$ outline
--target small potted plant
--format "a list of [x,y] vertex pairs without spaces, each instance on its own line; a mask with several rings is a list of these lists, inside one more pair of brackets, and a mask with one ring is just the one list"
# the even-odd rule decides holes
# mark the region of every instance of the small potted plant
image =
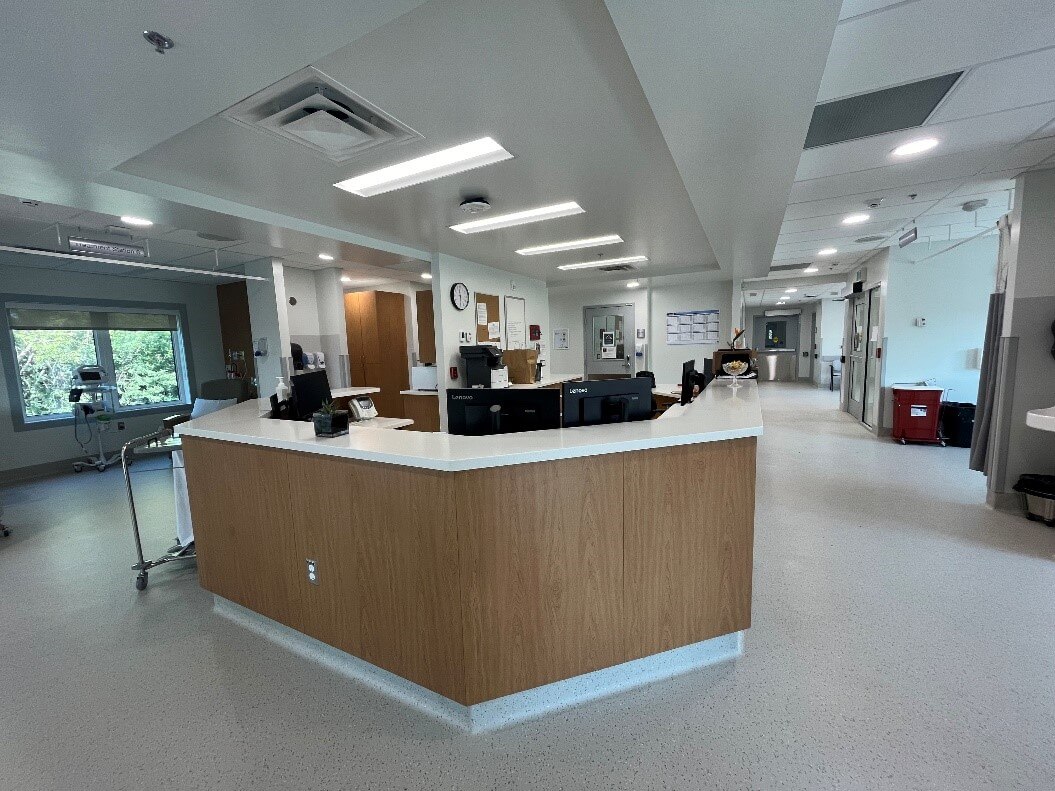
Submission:
[[332,401],[325,401],[313,415],[313,420],[315,435],[321,437],[334,437],[347,434],[349,429],[349,412],[341,409]]

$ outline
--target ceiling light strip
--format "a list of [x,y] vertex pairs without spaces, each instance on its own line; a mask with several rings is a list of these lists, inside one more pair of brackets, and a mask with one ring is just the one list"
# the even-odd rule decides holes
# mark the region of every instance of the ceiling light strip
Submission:
[[574,201],[562,203],[480,219],[452,225],[450,229],[463,234],[471,234],[515,226],[583,213],[583,209]]
[[642,255],[618,258],[602,259],[592,261],[561,265],[556,268],[563,271],[604,267],[625,264],[647,262],[648,258]]
[[519,249],[515,251],[517,254],[526,256],[573,250],[613,244],[624,242],[617,233],[601,236],[542,245]]
[[39,249],[0,245],[0,251],[35,255],[81,261],[87,261],[111,264],[129,267],[227,278],[231,278],[248,281],[267,281],[268,278],[218,271],[197,269],[142,262],[114,259]]
[[485,137],[341,181],[336,183],[335,187],[363,197],[369,197],[459,173],[512,158],[511,154],[490,137]]

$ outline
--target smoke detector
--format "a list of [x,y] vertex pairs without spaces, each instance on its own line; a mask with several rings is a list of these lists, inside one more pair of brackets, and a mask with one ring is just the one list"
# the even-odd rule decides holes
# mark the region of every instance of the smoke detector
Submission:
[[877,209],[882,205],[884,198],[881,197],[877,198],[868,199],[865,203],[866,206],[871,209]]
[[471,197],[462,201],[459,208],[464,213],[470,215],[477,215],[489,211],[491,206],[487,199],[483,197]]
[[163,55],[167,50],[174,48],[174,41],[167,36],[156,31],[152,31],[148,30],[143,32],[144,39],[154,47],[156,52]]
[[988,199],[975,199],[963,203],[961,207],[964,212],[973,212],[988,205]]

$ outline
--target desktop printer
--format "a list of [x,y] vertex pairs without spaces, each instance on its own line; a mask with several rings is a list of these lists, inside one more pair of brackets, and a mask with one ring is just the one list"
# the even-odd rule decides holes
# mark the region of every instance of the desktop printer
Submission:
[[466,386],[470,388],[503,388],[509,386],[508,369],[503,365],[502,351],[493,345],[460,346],[460,352],[465,364]]

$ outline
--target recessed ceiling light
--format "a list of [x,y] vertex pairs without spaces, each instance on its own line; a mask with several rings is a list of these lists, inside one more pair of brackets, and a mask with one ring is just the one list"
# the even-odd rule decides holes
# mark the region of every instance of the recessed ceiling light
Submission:
[[793,293],[797,292],[797,288],[791,287],[793,288],[790,288],[786,289],[785,293]]
[[817,267],[808,267],[803,270],[803,272],[808,274],[815,273],[819,271]]
[[592,261],[570,264],[560,265],[556,268],[563,271],[612,266],[623,264],[647,262],[648,258],[642,255],[618,258],[600,259]]
[[325,261],[331,261],[336,260],[334,256],[325,253],[321,253],[317,255],[319,259]]
[[569,241],[536,246],[516,250],[517,254],[526,256],[594,247],[624,242],[622,238],[616,234],[608,235]]
[[922,153],[932,149],[939,145],[939,140],[932,137],[927,137],[907,142],[895,148],[892,152],[892,156],[897,157],[906,157]]
[[485,137],[341,181],[333,186],[360,196],[367,197],[422,183],[509,159],[513,156],[490,137]]
[[829,247],[830,248],[825,248],[818,251],[817,255],[824,256],[834,255],[838,252],[837,248]]
[[841,221],[843,225],[853,225],[866,222],[871,218],[870,214],[864,213],[856,213],[845,216]]
[[425,272],[421,273],[421,278],[427,280],[431,280],[433,277],[431,273],[429,272]]
[[135,216],[127,215],[122,215],[120,218],[122,223],[129,225],[140,227],[148,227],[154,224],[151,220]]
[[346,276],[342,276],[340,280],[344,283],[351,283],[352,281],[351,277]]
[[784,301],[779,301],[776,303],[778,307],[779,306],[787,303]]
[[584,213],[583,209],[575,201],[570,201],[553,205],[499,215],[483,219],[470,221],[449,226],[452,230],[465,234],[470,234],[526,224],[561,217]]
[[639,281],[633,280],[634,281],[629,281],[626,285],[627,288],[632,289],[637,288],[641,285]]

